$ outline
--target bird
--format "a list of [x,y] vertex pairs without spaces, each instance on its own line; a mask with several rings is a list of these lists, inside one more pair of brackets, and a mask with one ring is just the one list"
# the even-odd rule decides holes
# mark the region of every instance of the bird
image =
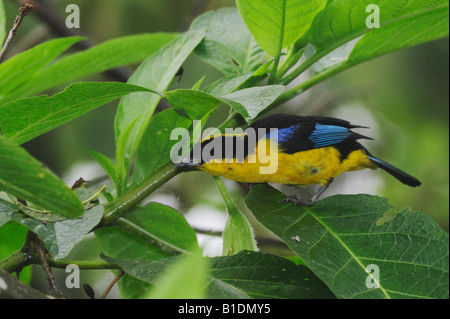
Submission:
[[295,205],[312,206],[326,190],[336,177],[345,172],[367,169],[382,169],[406,185],[416,188],[422,184],[419,180],[383,160],[372,155],[358,140],[371,138],[360,134],[351,130],[368,127],[352,124],[348,121],[332,117],[318,116],[304,116],[288,114],[273,114],[260,119],[251,124],[245,131],[234,134],[219,134],[208,136],[195,145],[189,155],[183,158],[175,167],[181,171],[200,170],[214,176],[220,176],[230,180],[247,183],[251,186],[261,183],[273,183],[299,187],[315,184],[321,185],[310,199],[304,199],[294,195],[289,195],[284,201]]

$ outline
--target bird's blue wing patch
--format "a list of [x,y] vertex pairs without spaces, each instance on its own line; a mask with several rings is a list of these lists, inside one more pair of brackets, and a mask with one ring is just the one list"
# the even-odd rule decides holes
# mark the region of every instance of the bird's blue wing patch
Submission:
[[266,138],[272,138],[276,135],[273,133],[276,133],[278,142],[281,143],[285,142],[291,139],[294,133],[299,126],[298,124],[291,126],[286,128],[278,129],[275,131],[270,131],[270,132],[266,134]]
[[351,136],[352,132],[347,128],[340,126],[333,125],[315,124],[315,130],[309,135],[308,139],[313,142],[313,143],[316,148],[323,147],[340,143]]

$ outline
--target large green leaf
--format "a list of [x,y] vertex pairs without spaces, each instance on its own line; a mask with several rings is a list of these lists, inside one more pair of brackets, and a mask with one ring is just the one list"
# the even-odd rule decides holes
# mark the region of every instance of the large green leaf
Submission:
[[171,161],[171,148],[179,141],[171,139],[171,135],[174,129],[187,129],[191,126],[192,121],[179,115],[173,110],[173,109],[169,109],[161,112],[153,117],[143,136],[142,140],[137,151],[135,167],[133,174],[133,184],[136,185],[140,183],[146,178],[156,172],[158,169]]
[[0,64],[0,103],[3,103],[2,99],[8,99],[8,93],[13,92],[21,85],[30,79],[33,75],[52,61],[71,46],[82,39],[81,37],[69,37],[65,38],[60,38],[45,42],[15,56]]
[[221,96],[232,92],[238,88],[242,84],[250,78],[254,74],[252,72],[245,73],[223,77],[216,81],[205,87],[204,91],[215,96]]
[[201,119],[203,115],[213,110],[218,106],[222,104],[228,105],[238,112],[249,122],[253,121],[258,115],[262,111],[267,107],[280,95],[284,92],[284,86],[278,85],[273,85],[269,86],[255,87],[237,91],[218,97],[212,95],[201,91],[182,89],[166,92],[165,97],[175,110],[181,115],[193,119]]
[[2,47],[6,36],[6,19],[4,7],[3,2],[4,1],[0,0],[0,44]]
[[261,0],[257,1],[249,0],[237,0],[237,4],[240,13],[247,26],[259,45],[263,49],[272,56],[276,56],[280,53],[282,49],[287,47],[293,43],[308,30],[314,18],[326,5],[326,0],[318,0],[314,1],[306,0],[280,0],[276,1],[268,0]]
[[88,112],[117,98],[132,92],[147,91],[147,89],[140,87],[117,82],[93,82],[91,83],[76,83],[71,85],[61,92],[50,97],[44,96],[40,96],[21,99],[0,105],[0,126],[2,133],[16,143],[20,144],[30,140]]
[[[95,234],[99,241],[102,251],[107,255],[116,258],[131,260],[138,259],[148,261],[153,261],[168,257],[172,254],[174,249],[178,249],[179,252],[184,251],[192,251],[198,249],[196,234],[182,215],[173,208],[157,203],[152,202],[143,207],[134,210],[127,214],[126,218],[120,227],[115,226],[96,230]],[[133,278],[125,277],[119,283],[119,287],[122,298],[141,298],[149,285]],[[145,233],[146,237],[140,237],[133,233],[124,230],[122,228],[129,228],[139,229],[140,233]]]
[[224,102],[220,100],[220,99],[210,94],[201,91],[186,89],[178,89],[172,91],[166,92],[165,97],[166,99],[175,111],[182,116],[188,118],[192,120],[199,120],[205,115],[212,111]]
[[174,33],[162,33],[141,34],[122,37],[106,41],[102,43],[84,51],[68,55],[36,73],[25,83],[8,95],[8,100],[15,98],[29,96],[53,87],[57,85],[64,84],[77,79],[113,68],[138,62],[143,60],[158,50],[174,38]]
[[215,11],[210,11],[198,17],[192,24],[192,29],[207,29],[205,38],[195,50],[195,54],[203,60],[216,68],[225,75],[235,75],[251,71],[258,67],[265,58],[265,54],[258,46],[243,22],[239,14],[235,8],[222,8]]
[[[253,252],[243,251],[233,256],[209,258],[210,276],[210,281],[208,289],[208,297],[224,299],[233,298],[264,298],[293,299],[335,298],[328,288],[304,266],[295,264],[287,259],[268,254],[264,254]],[[104,257],[105,260],[120,264],[127,274],[144,281],[153,284],[157,282],[159,277],[167,267],[176,263],[187,256],[176,256],[169,258],[152,262],[141,260],[121,260]]]
[[80,201],[73,191],[62,181],[48,170],[44,168],[42,164],[35,159],[22,148],[18,146],[0,134],[0,190],[7,192],[13,195],[30,202],[44,209],[59,215],[71,218],[75,218],[79,216],[83,213],[83,207]]
[[[449,241],[448,234],[427,216],[420,212],[412,212],[406,209],[398,213],[387,203],[387,199],[368,195],[340,195],[326,198],[310,207],[295,206],[281,201],[287,196],[267,185],[257,185],[250,192],[246,201],[247,205],[259,221],[287,244],[324,283],[340,298],[449,298],[449,264],[448,259]],[[373,266],[379,269],[378,276],[374,274]]]
[[447,5],[433,10],[428,10],[412,15],[376,30],[366,35],[360,40],[356,44],[349,57],[348,63],[353,64],[359,63],[393,51],[405,48],[437,39],[448,36],[449,32],[449,9],[447,0]]
[[[143,62],[130,78],[128,83],[137,85],[162,92],[166,90],[170,83],[182,64],[204,37],[204,30],[192,30],[178,36]],[[161,97],[157,95],[149,93],[137,93],[121,99],[115,121],[115,130],[116,144],[119,144],[119,139],[123,138],[122,133],[132,122],[136,120],[133,130],[127,138],[126,145],[124,146],[125,154],[117,153],[117,156],[123,159],[123,168],[119,167],[119,171],[123,172],[128,170],[130,162],[134,155],[156,107]],[[127,176],[121,176],[123,180],[127,181]],[[120,162],[117,157],[115,162]]]
[[[448,2],[446,6],[442,6],[428,10],[419,10],[413,13],[406,15],[379,29],[374,29],[361,38],[357,38],[343,45],[329,53],[313,65],[313,69],[319,73],[327,69],[339,66],[340,71],[357,64],[394,51],[448,36],[449,32],[448,21],[449,23]],[[317,53],[313,47],[309,47],[305,52],[305,57],[309,59]]]
[[[101,220],[103,213],[103,206],[99,204],[99,201],[94,199],[95,206],[90,202],[85,204],[87,210],[82,216],[75,219],[68,219],[55,222],[42,222],[42,220],[36,219],[26,214],[17,207],[8,210],[0,209],[0,214],[4,214],[9,218],[21,224],[38,235],[53,258],[63,258],[67,256],[76,244],[85,238],[88,234]],[[83,201],[88,199],[94,194],[84,189],[77,189],[75,190],[79,197],[79,201]],[[12,204],[4,201],[0,199],[0,206],[11,206]]]
[[265,109],[275,101],[277,97],[284,93],[285,87],[281,85],[269,85],[271,86],[254,87],[232,92],[221,97],[222,100],[226,102],[244,117],[245,120],[250,123]]
[[[370,32],[379,32],[389,25],[396,22],[416,16],[420,16],[426,12],[432,11],[438,8],[446,7],[448,9],[448,0],[417,0],[403,1],[381,0],[376,1],[368,0],[336,0],[331,3],[321,12],[316,17],[311,26],[309,37],[309,41],[319,53],[325,51],[329,52],[338,47],[353,39]],[[366,12],[367,6],[373,4],[378,5],[380,10],[380,29],[367,28],[366,21],[370,13]],[[398,34],[406,30],[399,29]]]

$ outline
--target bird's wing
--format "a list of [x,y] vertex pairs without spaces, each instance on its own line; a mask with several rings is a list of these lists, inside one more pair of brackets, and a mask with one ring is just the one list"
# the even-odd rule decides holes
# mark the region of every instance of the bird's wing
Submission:
[[353,132],[350,128],[362,127],[353,125],[348,122],[343,120],[325,117],[298,117],[296,123],[287,127],[279,128],[266,134],[266,138],[273,138],[276,132],[280,149],[289,154],[328,146],[341,144],[347,141],[354,141],[362,138],[371,139],[358,133]]

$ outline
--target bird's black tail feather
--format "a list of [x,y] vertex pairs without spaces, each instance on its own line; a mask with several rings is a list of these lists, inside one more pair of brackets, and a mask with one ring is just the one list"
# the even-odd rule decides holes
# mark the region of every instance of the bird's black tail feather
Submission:
[[382,160],[371,155],[369,155],[368,158],[373,161],[376,165],[384,170],[403,183],[409,186],[416,187],[420,186],[421,182],[417,179],[399,169],[388,163]]

